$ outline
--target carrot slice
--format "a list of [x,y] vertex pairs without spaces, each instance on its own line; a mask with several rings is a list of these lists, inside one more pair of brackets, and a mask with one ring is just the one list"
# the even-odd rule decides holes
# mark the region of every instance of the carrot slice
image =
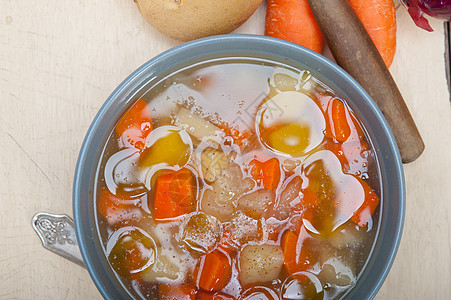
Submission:
[[352,7],[361,21],[377,48],[387,66],[390,67],[393,61],[396,50],[396,31],[397,27],[396,22],[396,12],[395,5],[393,0],[349,0]]
[[156,180],[154,201],[153,205],[154,216],[155,220],[162,222],[169,221],[171,219],[194,211],[195,197],[195,180],[193,174],[187,169],[184,168],[172,173],[160,175]]
[[346,141],[349,137],[351,133],[350,127],[348,123],[347,114],[346,108],[343,102],[335,98],[332,103],[332,124],[333,128],[332,129],[334,138],[339,141],[342,142]]
[[140,150],[144,149],[145,143],[146,138],[152,129],[152,123],[150,109],[147,103],[143,100],[139,99],[120,119],[117,124],[115,129],[117,134],[122,140],[125,146],[134,147]]
[[371,187],[364,181],[358,177],[357,177],[364,189],[365,193],[365,197],[364,201],[360,207],[356,211],[351,218],[352,221],[360,227],[366,227],[372,216],[380,201],[379,197],[377,195]]
[[293,42],[317,52],[321,53],[323,42],[323,37],[311,11],[307,0],[269,0],[267,6],[265,29],[265,35],[282,39]]
[[308,236],[308,234],[302,225],[300,229],[299,235],[289,230],[284,233],[282,237],[281,245],[284,255],[284,267],[287,273],[291,275],[297,272],[304,271],[311,267],[312,263],[316,261],[314,253],[309,248],[306,243]]
[[111,226],[121,221],[125,221],[132,218],[133,214],[139,215],[140,213],[139,209],[136,207],[127,203],[127,199],[117,195],[112,194],[107,188],[102,188],[104,189],[100,189],[97,200],[97,205],[98,211],[106,220]]
[[282,237],[282,240],[281,244],[284,255],[284,266],[288,274],[292,274],[298,271],[297,256],[296,251],[297,253],[297,247],[298,235],[291,231],[287,231]]
[[218,250],[213,250],[215,251],[209,253],[202,257],[200,263],[198,267],[197,282],[197,286],[207,291],[218,291],[222,289],[226,286],[230,279],[232,271],[231,263],[229,257],[224,253]]
[[253,177],[257,182],[261,182],[266,189],[272,191],[276,189],[279,183],[281,175],[280,169],[279,162],[276,158],[272,158],[264,162],[259,161],[254,159],[250,162],[251,168],[251,173]]
[[159,299],[162,300],[192,300],[196,299],[196,288],[193,286],[185,284],[179,285],[173,286],[175,285],[161,284],[159,287]]

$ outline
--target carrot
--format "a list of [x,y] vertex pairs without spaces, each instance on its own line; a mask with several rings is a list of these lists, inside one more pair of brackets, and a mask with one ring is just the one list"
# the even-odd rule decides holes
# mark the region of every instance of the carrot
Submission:
[[276,189],[279,183],[281,175],[280,169],[279,162],[276,158],[272,158],[264,162],[259,161],[254,159],[250,162],[251,168],[251,173],[253,177],[257,182],[261,182],[266,189],[272,191]]
[[391,66],[396,50],[396,14],[394,0],[349,0],[352,7],[361,21],[376,46],[384,61],[388,68]]
[[317,52],[320,53],[323,45],[323,37],[315,20],[312,12],[308,4],[307,0],[269,0],[267,6],[265,29],[265,35],[282,39],[293,42]]
[[284,256],[284,266],[288,274],[292,274],[296,272],[297,272],[298,267],[297,262],[297,245],[298,237],[295,233],[291,231],[287,231],[282,237],[282,240],[281,245],[283,250]]
[[97,205],[98,211],[106,220],[111,226],[119,222],[124,221],[132,218],[133,214],[140,214],[139,209],[128,203],[127,204],[127,200],[120,196],[112,194],[107,188],[102,188],[99,192],[97,200]]
[[351,131],[347,118],[347,114],[345,106],[343,102],[335,98],[332,103],[332,117],[331,115],[332,123],[332,133],[334,138],[339,141],[342,142],[346,141],[349,138]]
[[362,185],[364,189],[365,193],[365,198],[362,204],[356,211],[351,218],[352,221],[360,227],[364,227],[368,225],[368,223],[372,217],[372,215],[377,207],[380,201],[377,195],[366,182],[361,179],[357,177],[359,181]]
[[153,208],[155,220],[162,222],[169,221],[171,219],[194,211],[195,195],[195,185],[193,174],[187,169],[183,168],[181,170],[167,174],[160,175],[156,181]]
[[[268,0],[265,29],[265,35],[280,38],[289,41],[297,43],[319,53],[321,52],[323,41],[323,37],[306,0]],[[395,6],[393,0],[349,0],[352,7],[363,24],[382,57],[388,68],[391,65],[396,51],[396,17]]]
[[122,140],[125,146],[134,147],[140,150],[143,150],[145,146],[145,142],[146,138],[152,129],[152,123],[150,109],[147,103],[143,100],[139,99],[120,119],[117,124],[115,130],[117,134]]
[[308,247],[305,242],[308,234],[302,225],[300,229],[299,235],[289,230],[284,233],[282,237],[281,245],[284,255],[284,267],[286,271],[289,275],[302,271],[306,271],[312,264],[315,260],[314,254]]
[[196,283],[198,287],[203,289],[207,291],[218,291],[222,289],[226,286],[230,279],[232,272],[232,268],[231,263],[229,258],[226,254],[219,250],[215,250],[209,253],[202,257],[200,262],[198,266],[197,277]]
[[176,286],[167,284],[161,284],[159,287],[159,299],[162,300],[195,300],[196,298],[196,290],[194,286],[188,285],[187,284],[177,285]]

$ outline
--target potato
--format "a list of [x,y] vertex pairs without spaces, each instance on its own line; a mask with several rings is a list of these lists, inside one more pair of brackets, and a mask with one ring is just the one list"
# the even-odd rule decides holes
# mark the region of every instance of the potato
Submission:
[[284,260],[284,255],[281,246],[265,244],[263,245],[248,245],[242,250],[239,258],[240,268],[239,279],[243,286],[258,282],[267,282],[278,278],[282,268]]
[[269,191],[265,189],[261,189],[250,193],[242,195],[237,201],[238,202],[237,206],[239,210],[240,210],[249,216],[253,218],[257,219],[261,218],[266,211],[270,205],[274,204],[275,200],[275,194],[273,191]]
[[201,153],[201,161],[202,175],[206,182],[210,183],[215,182],[217,178],[221,175],[223,169],[227,168],[230,162],[222,151],[209,147],[208,147]]
[[229,33],[237,28],[249,18],[259,6],[262,0],[201,0],[135,0],[138,7],[145,20],[151,24],[156,29],[164,34],[181,41],[186,41],[208,36],[213,35]]
[[186,131],[191,135],[199,140],[206,136],[212,136],[216,134],[221,132],[221,129],[216,126],[199,115],[194,113],[187,109],[182,107],[176,116],[176,124],[181,126],[186,127]]

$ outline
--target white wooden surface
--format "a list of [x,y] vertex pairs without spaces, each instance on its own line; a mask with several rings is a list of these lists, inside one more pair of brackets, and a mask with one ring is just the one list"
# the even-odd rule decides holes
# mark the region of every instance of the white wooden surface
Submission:
[[[96,299],[100,297],[86,270],[43,249],[40,240],[31,228],[31,218],[37,211],[72,214],[71,199],[73,175],[79,148],[88,126],[105,99],[124,78],[147,60],[178,43],[161,35],[144,22],[132,0],[77,0],[42,1],[19,0],[0,0],[0,299]],[[446,299],[451,297],[451,230],[451,194],[449,190],[451,174],[451,118],[450,97],[446,83],[444,59],[444,35],[442,23],[438,21],[432,22],[435,32],[427,33],[415,27],[401,7],[398,11],[398,50],[391,70],[408,104],[426,143],[426,151],[417,161],[405,166],[407,189],[407,208],[404,234],[395,264],[376,299]],[[257,12],[238,32],[259,34],[263,32],[265,8],[263,4]]]

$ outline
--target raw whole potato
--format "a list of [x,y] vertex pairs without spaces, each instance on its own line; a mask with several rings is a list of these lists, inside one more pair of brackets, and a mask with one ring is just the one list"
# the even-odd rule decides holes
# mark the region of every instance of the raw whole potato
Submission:
[[261,245],[247,245],[241,252],[239,260],[240,264],[240,268],[239,279],[244,286],[258,282],[267,282],[276,279],[281,271],[284,260],[284,255],[280,246],[274,245],[265,244]]
[[254,12],[263,0],[248,0],[244,1],[240,0],[135,0],[139,10],[147,22],[162,33],[178,40],[185,41],[191,40],[212,35],[229,33],[244,23]]

